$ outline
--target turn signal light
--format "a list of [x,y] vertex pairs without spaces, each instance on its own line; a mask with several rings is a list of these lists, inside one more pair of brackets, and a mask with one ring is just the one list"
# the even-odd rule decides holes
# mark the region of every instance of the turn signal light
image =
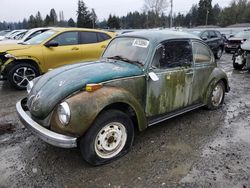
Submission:
[[102,84],[87,84],[86,87],[86,91],[88,92],[92,92],[97,90],[101,88],[102,88]]

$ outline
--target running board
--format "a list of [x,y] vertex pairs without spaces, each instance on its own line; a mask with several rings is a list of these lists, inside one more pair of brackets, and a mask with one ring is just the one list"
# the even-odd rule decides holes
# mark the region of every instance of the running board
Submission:
[[148,126],[151,126],[159,123],[174,117],[185,113],[201,107],[206,105],[202,104],[197,104],[195,105],[194,105],[184,108],[180,110],[175,111],[167,114],[160,117],[154,118],[153,119],[148,121]]

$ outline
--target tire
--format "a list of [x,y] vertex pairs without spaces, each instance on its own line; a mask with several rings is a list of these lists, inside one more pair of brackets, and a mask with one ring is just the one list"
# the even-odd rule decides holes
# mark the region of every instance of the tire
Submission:
[[223,48],[221,47],[219,47],[215,55],[215,58],[219,60],[222,56],[223,52]]
[[11,86],[15,88],[15,89],[22,90],[26,89],[26,87],[28,83],[28,81],[30,81],[36,77],[40,75],[40,74],[37,68],[31,64],[27,63],[16,63],[10,68],[7,74],[7,78]]
[[134,137],[134,129],[132,121],[128,115],[118,110],[108,110],[103,112],[99,115],[94,123],[80,140],[80,150],[84,159],[90,164],[95,166],[109,163],[119,158],[128,153],[133,143]]
[[225,85],[223,81],[218,81],[220,82],[217,82],[210,92],[209,95],[209,97],[208,102],[206,106],[209,110],[213,110],[217,109],[221,107],[224,101],[225,91]]

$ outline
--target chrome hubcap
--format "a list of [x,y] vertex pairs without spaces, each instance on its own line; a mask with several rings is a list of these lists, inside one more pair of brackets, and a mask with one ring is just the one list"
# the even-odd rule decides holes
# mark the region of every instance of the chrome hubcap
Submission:
[[217,107],[218,106],[221,104],[223,96],[223,89],[221,85],[219,83],[214,89],[212,93],[212,104]]
[[102,158],[111,158],[115,156],[122,150],[125,145],[127,138],[127,134],[126,129],[124,125],[118,122],[113,122],[108,124],[99,131],[95,140],[95,151],[98,156]]
[[17,69],[13,75],[13,79],[14,83],[20,87],[26,87],[29,81],[35,78],[36,76],[36,74],[34,70],[30,68],[26,67],[22,67],[18,69]]

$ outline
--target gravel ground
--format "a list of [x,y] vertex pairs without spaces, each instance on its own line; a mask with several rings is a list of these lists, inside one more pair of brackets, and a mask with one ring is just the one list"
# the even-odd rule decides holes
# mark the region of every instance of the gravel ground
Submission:
[[65,149],[57,148],[47,144],[31,134],[18,120],[15,110],[15,102],[25,96],[25,92],[12,90],[5,82],[0,82],[0,175],[0,187],[112,187],[116,188],[121,187],[244,187],[250,187],[250,83],[250,73],[246,71],[235,71],[232,67],[231,55],[225,53],[218,63],[220,67],[226,71],[230,80],[231,91],[225,96],[225,103],[221,109],[214,111],[209,111],[203,108],[198,109],[149,128],[143,132],[137,134],[132,151],[122,158],[110,164],[98,167],[89,166],[81,157],[80,152],[76,149]]

